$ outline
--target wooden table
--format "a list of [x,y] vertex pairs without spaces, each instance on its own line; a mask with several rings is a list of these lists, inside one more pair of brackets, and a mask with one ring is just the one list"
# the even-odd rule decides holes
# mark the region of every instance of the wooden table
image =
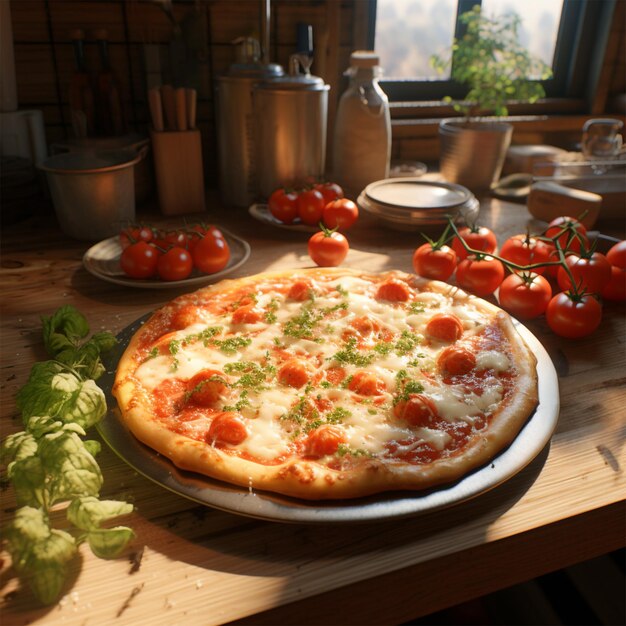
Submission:
[[[99,457],[105,480],[102,497],[132,500],[136,508],[129,521],[138,534],[127,556],[111,561],[98,560],[83,546],[62,600],[50,608],[38,608],[29,590],[21,588],[5,555],[2,562],[2,611],[4,624],[167,624],[216,623],[347,624],[399,623],[624,546],[625,443],[624,428],[626,341],[624,305],[606,304],[601,329],[576,342],[553,335],[542,318],[526,324],[548,351],[560,377],[561,416],[551,442],[529,466],[503,485],[451,508],[402,519],[339,525],[295,525],[256,520],[202,506],[167,491],[134,472],[105,446]],[[92,330],[118,331],[179,293],[175,290],[142,290],[113,285],[88,274],[80,263],[87,244],[65,238],[44,215],[4,229],[0,283],[2,306],[2,436],[21,428],[13,399],[35,361],[45,358],[40,336],[40,318],[64,304],[73,304],[87,316]],[[253,254],[234,276],[280,268],[309,266],[305,235],[283,231],[252,220],[244,210],[221,210],[214,201],[207,217],[249,241]],[[421,239],[417,234],[386,230],[364,215],[350,235],[352,248],[344,265],[369,270],[411,270],[411,254]],[[495,229],[500,242],[514,233],[540,230],[542,223],[532,222],[524,206],[488,199],[482,201],[480,223]],[[2,510],[7,518],[15,506],[11,489],[2,490]],[[606,233],[624,238],[624,223],[601,226]]]

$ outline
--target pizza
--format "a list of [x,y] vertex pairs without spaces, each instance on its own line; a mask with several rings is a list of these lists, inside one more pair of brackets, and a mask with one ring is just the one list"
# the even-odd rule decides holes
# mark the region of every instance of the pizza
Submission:
[[158,310],[133,335],[120,360],[113,389],[124,423],[140,441],[171,460],[176,466],[242,487],[309,500],[356,498],[383,492],[426,489],[456,481],[487,464],[514,440],[538,403],[535,358],[504,311],[451,285],[400,272],[369,273],[352,269],[319,268],[260,274],[221,282],[178,297]]

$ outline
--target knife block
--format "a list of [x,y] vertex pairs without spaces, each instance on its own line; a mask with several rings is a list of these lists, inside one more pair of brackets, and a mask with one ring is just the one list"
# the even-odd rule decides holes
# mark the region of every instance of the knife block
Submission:
[[151,131],[151,138],[160,211],[165,215],[176,215],[201,212],[205,211],[205,196],[203,174],[202,151],[200,130],[195,130],[171,132],[167,131],[159,132]]

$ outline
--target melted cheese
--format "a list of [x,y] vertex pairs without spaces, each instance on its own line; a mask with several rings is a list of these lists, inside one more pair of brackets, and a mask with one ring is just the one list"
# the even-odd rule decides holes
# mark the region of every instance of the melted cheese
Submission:
[[[424,426],[412,427],[394,416],[393,407],[400,391],[398,380],[407,378],[420,384],[444,421],[473,424],[476,418],[494,411],[503,397],[504,387],[496,375],[512,367],[504,352],[488,350],[477,353],[477,370],[489,370],[482,380],[480,391],[470,391],[461,383],[443,382],[437,371],[437,355],[449,344],[425,341],[421,330],[434,313],[452,312],[461,319],[464,329],[463,341],[481,331],[490,321],[488,315],[468,302],[459,305],[443,293],[413,293],[411,300],[421,306],[378,301],[374,298],[375,288],[368,280],[349,276],[329,285],[315,284],[315,299],[301,303],[264,289],[254,296],[258,309],[272,314],[253,324],[231,324],[229,314],[218,315],[176,333],[177,350],[147,359],[136,370],[136,379],[150,392],[168,378],[187,381],[202,369],[226,370],[230,386],[227,404],[234,404],[245,388],[245,400],[240,409],[251,434],[236,448],[255,458],[268,461],[288,452],[293,443],[320,423],[338,423],[344,433],[346,447],[370,455],[383,454],[391,442],[405,452],[427,442],[435,450],[444,450],[451,436],[443,430]],[[287,358],[300,358],[306,362],[315,382],[304,388],[296,389],[278,383],[274,373]],[[345,383],[361,369],[371,373],[385,386],[380,395],[360,397],[348,389]],[[363,316],[373,321],[373,337],[365,337],[368,346],[359,350],[345,338],[346,331],[354,332],[350,322]],[[265,383],[248,387],[241,384],[235,364],[251,363],[267,367]],[[205,328],[222,327],[215,340],[243,340],[236,349],[224,350],[218,342],[194,340]],[[208,417],[188,421],[181,425],[182,432],[201,440],[211,423]],[[343,383],[325,383],[328,369],[342,366],[346,377]],[[298,335],[296,322],[306,310],[310,313],[311,325],[309,334]],[[413,345],[397,347],[403,333],[413,339]],[[304,402],[309,408],[310,414],[297,410]],[[295,323],[296,332],[286,332]]]

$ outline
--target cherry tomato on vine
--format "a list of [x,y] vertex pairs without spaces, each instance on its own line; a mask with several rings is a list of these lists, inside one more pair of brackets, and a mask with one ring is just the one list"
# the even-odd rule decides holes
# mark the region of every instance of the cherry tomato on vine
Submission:
[[458,286],[478,296],[485,296],[493,293],[502,282],[505,274],[504,268],[501,262],[493,257],[487,256],[479,259],[475,255],[471,255],[460,261],[456,270],[456,281]]
[[[525,266],[548,262],[550,259],[551,248],[544,242],[534,237],[524,234],[519,234],[508,238],[501,247],[499,251],[499,256],[509,261],[518,265]],[[532,270],[535,274],[543,274],[547,268],[539,267]]]
[[300,192],[297,197],[297,212],[300,219],[304,224],[311,225],[316,225],[321,221],[325,205],[325,201],[323,195],[315,189],[309,189]]
[[308,242],[308,252],[310,257],[318,266],[325,267],[332,267],[340,265],[346,257],[349,250],[349,245],[348,241],[344,235],[336,231],[324,229],[312,235]]
[[549,326],[555,334],[572,339],[580,338],[588,335],[595,331],[601,322],[602,312],[602,307],[593,295],[587,293],[580,296],[573,295],[568,292],[560,292],[551,299],[546,310],[546,320]]
[[193,269],[193,262],[191,254],[187,249],[175,245],[163,254],[159,256],[157,264],[157,272],[160,278],[165,281],[172,281],[183,280],[189,277]]
[[[488,253],[494,253],[497,247],[497,240],[495,234],[488,228],[483,226],[479,227],[473,227],[465,226],[458,229],[459,235],[471,249]],[[459,260],[465,259],[468,255],[459,238],[455,236],[452,240],[452,246]]]
[[617,267],[622,269],[626,269],[626,240],[622,240],[612,246],[606,254],[606,257],[610,264]]
[[139,241],[130,245],[123,250],[120,259],[120,265],[125,274],[133,278],[143,279],[152,277],[156,274],[159,252],[155,247],[144,241]]
[[557,280],[560,287],[564,292],[574,287],[577,289],[585,289],[590,292],[599,294],[611,278],[611,265],[605,256],[597,252],[595,252],[588,256],[584,256],[576,254],[570,254],[566,256],[565,261],[574,281],[574,286],[573,286],[569,275],[563,267],[558,269]]
[[124,249],[140,240],[139,235],[140,229],[135,227],[129,227],[124,229],[120,232],[119,237],[120,246]]
[[188,244],[189,238],[188,234],[183,230],[176,230],[172,231],[165,232],[164,240],[168,245],[168,247],[176,247],[187,248]]
[[359,213],[358,207],[353,201],[346,198],[340,198],[329,202],[324,207],[322,219],[323,223],[330,229],[347,230],[357,221]]
[[428,242],[416,248],[412,258],[412,262],[415,273],[424,277],[436,280],[446,281],[455,271],[457,262],[457,256],[454,250],[446,245],[438,247]]
[[504,279],[499,288],[498,300],[501,306],[515,316],[521,319],[531,319],[544,313],[552,296],[552,289],[549,282],[542,276],[533,272],[526,274],[511,274]]
[[609,281],[602,290],[601,293],[602,297],[607,300],[618,301],[622,301],[626,300],[626,270],[612,264],[611,269],[611,276]]
[[212,232],[207,232],[194,246],[191,252],[194,266],[203,273],[212,274],[222,270],[226,267],[230,258],[230,249],[226,240],[222,237],[215,236]]
[[324,199],[325,205],[334,200],[339,199],[344,197],[344,192],[340,185],[336,183],[332,182],[325,182],[323,183],[318,183],[314,185],[314,189],[315,189],[321,193]]
[[562,250],[568,250],[576,252],[580,251],[582,242],[587,248],[588,240],[586,235],[587,231],[584,225],[576,219],[568,216],[562,216],[556,218],[550,222],[545,233],[546,237],[557,240]]
[[297,205],[298,195],[295,191],[291,191],[283,188],[279,188],[270,195],[268,202],[268,209],[273,216],[280,221],[286,224],[292,224],[298,216],[298,207]]

